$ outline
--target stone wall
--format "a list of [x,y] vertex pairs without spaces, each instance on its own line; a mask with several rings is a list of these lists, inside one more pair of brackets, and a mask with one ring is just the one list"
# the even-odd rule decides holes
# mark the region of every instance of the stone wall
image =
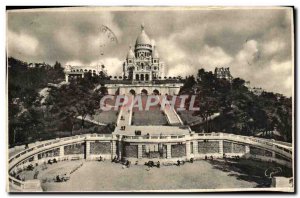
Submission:
[[90,154],[110,154],[111,152],[111,143],[109,142],[101,142],[95,141],[97,142],[91,142],[90,145]]
[[245,153],[246,152],[246,148],[245,145],[234,143],[232,143],[232,153]]
[[281,155],[276,153],[275,156],[276,159],[282,160],[290,162],[292,162],[292,160],[285,157]]
[[127,142],[124,146],[124,153],[123,151],[124,157],[133,158],[137,158],[138,156],[138,145],[131,145],[128,143]]
[[215,153],[219,153],[219,141],[199,141],[198,144],[198,153],[200,154]]
[[178,157],[182,157],[186,156],[186,145],[184,144],[175,144],[177,145],[172,145],[171,148],[171,156],[175,158]]
[[83,143],[78,143],[80,144],[75,144],[64,146],[64,155],[82,154],[86,153],[85,152],[85,144]]
[[232,151],[232,142],[224,141],[223,142],[223,152],[226,153],[231,153]]
[[59,156],[60,152],[60,148],[57,148],[55,149],[41,153],[38,154],[38,159],[40,159],[50,157],[55,157]]
[[163,146],[158,144],[149,144],[145,145],[142,145],[142,157],[145,158],[159,158],[163,157],[164,150],[167,149]]
[[269,151],[262,149],[256,147],[250,146],[250,154],[255,155],[270,157],[272,157],[272,153],[273,152]]

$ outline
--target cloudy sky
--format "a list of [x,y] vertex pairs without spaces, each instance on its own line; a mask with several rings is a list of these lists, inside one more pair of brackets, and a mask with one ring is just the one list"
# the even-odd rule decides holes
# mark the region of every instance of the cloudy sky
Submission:
[[[92,8],[87,9],[73,8],[68,11],[64,10],[13,12],[9,12],[7,16],[7,45],[8,55],[29,62],[44,62],[52,64],[56,61],[66,64],[81,65],[85,64],[92,65],[104,63],[111,75],[120,75],[122,70],[122,63],[125,58],[130,45],[134,45],[137,37],[140,32],[140,25],[144,23],[146,32],[156,45],[161,58],[166,64],[166,74],[172,76],[179,75],[183,76],[196,73],[198,69],[202,68],[213,71],[215,67],[230,67],[231,72],[234,77],[240,77],[251,82],[251,86],[261,87],[266,90],[281,93],[288,96],[292,96],[293,78],[292,71],[293,65],[292,50],[292,13],[290,9],[215,9],[205,10],[201,9],[195,10],[153,10],[149,9],[131,10],[107,10]],[[108,26],[117,38],[118,42],[111,42],[100,30],[102,25]]]

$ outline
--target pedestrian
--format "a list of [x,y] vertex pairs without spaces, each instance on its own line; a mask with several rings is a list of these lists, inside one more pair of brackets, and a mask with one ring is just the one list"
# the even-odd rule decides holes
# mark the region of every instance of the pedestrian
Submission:
[[193,163],[194,162],[194,158],[190,158],[190,163]]

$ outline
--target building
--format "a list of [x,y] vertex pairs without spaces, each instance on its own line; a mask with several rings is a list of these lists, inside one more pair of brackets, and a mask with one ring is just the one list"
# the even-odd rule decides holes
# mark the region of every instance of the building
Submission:
[[107,75],[107,70],[106,70],[104,65],[102,64],[103,65],[91,66],[76,66],[66,65],[65,68],[65,81],[68,82],[71,77],[71,79],[76,78],[83,78],[85,73],[91,72],[90,73],[93,75],[99,75],[102,73],[105,75]]
[[246,81],[245,83],[245,87],[247,87],[249,91],[258,96],[262,94],[264,91],[262,88],[258,87],[251,87],[250,82],[251,81]]
[[254,94],[258,96],[260,96],[263,92],[264,90],[262,88],[258,87],[253,87],[253,89],[252,87],[250,91]]
[[233,78],[230,72],[230,71],[229,67],[225,68],[226,67],[219,67],[221,68],[216,67],[215,70],[214,74],[215,74],[216,77],[222,79],[226,79],[230,81],[232,81]]
[[126,60],[123,65],[123,73],[124,77],[137,82],[142,81],[152,81],[152,79],[158,79],[164,77],[164,63],[160,60],[158,52],[156,47],[151,41],[147,34],[146,34],[144,26],[142,24],[141,29],[141,34],[137,37],[134,49],[130,47],[127,55]]
[[[141,32],[138,36],[136,40],[134,48],[130,47],[125,60],[123,64],[123,75],[122,79],[118,78],[113,80],[107,81],[104,83],[106,88],[107,88],[108,94],[114,95],[118,94],[122,95],[132,93],[140,94],[141,92],[149,94],[155,93],[164,94],[175,95],[179,93],[180,89],[183,85],[179,78],[166,78],[164,71],[165,67],[159,56],[157,48],[151,41],[149,37],[145,31],[144,24],[141,27]],[[89,72],[93,75],[98,75],[102,72],[107,76],[108,74],[104,66],[76,66],[67,65],[65,68],[65,81],[67,82],[73,78],[83,78],[85,73]]]

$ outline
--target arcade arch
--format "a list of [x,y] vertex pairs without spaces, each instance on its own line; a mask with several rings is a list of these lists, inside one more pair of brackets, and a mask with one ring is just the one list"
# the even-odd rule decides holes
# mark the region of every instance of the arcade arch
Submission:
[[148,95],[148,91],[146,89],[142,89],[141,92],[141,94]]

